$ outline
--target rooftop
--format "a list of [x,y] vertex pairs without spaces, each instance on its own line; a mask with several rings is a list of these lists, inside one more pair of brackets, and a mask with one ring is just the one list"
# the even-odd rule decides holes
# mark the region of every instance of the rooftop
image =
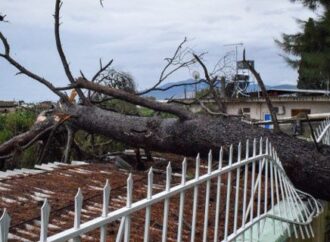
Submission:
[[[126,206],[126,182],[129,171],[119,169],[110,163],[105,164],[97,163],[93,164],[83,163],[77,163],[70,165],[54,163],[38,166],[33,170],[26,169],[10,171],[0,173],[0,209],[6,208],[12,219],[10,228],[9,241],[35,241],[39,239],[40,227],[40,211],[43,201],[47,198],[51,206],[49,233],[51,235],[72,227],[74,216],[74,197],[78,188],[81,188],[84,198],[82,214],[82,223],[97,217],[102,213],[102,190],[108,178],[111,186],[110,205],[109,210],[112,211]],[[153,241],[160,241],[162,236],[163,210],[163,203],[161,202],[152,207],[150,236]],[[133,200],[136,201],[145,198],[147,193],[147,172],[134,171],[133,175],[134,185]],[[168,234],[169,240],[175,240],[177,235],[177,229],[179,202],[179,195],[175,199],[171,199]],[[131,237],[134,241],[143,241],[143,227],[145,214],[144,210],[136,212],[132,218]],[[205,186],[201,185],[199,193],[199,207],[197,213],[197,227],[196,236],[197,240],[202,239],[203,229]],[[183,230],[183,239],[188,240],[191,230],[191,217],[193,193],[189,191],[186,195],[185,210],[185,220]],[[154,169],[154,179],[153,192],[157,193],[165,190],[165,173],[159,169]],[[120,220],[108,225],[108,239],[113,241],[118,229]],[[216,179],[211,189],[210,210],[210,217],[214,218]],[[95,241],[99,236],[100,231],[96,230],[83,236],[83,241]],[[174,161],[172,180],[173,185],[181,183],[181,176],[174,171],[178,170]],[[209,235],[211,239],[213,233],[214,219],[210,219]],[[206,161],[202,161],[201,174],[207,173]],[[194,162],[188,162],[188,174],[194,170]],[[225,196],[222,196],[221,214],[224,213]]]

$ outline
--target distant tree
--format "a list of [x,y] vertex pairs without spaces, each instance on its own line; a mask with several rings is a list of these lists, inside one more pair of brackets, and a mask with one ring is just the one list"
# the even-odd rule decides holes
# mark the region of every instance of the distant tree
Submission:
[[323,15],[317,19],[310,18],[306,21],[299,21],[302,25],[304,31],[294,34],[283,34],[282,40],[275,40],[278,44],[288,55],[284,56],[285,59],[292,67],[297,69],[299,74],[298,81],[298,88],[319,89],[327,89],[330,81],[330,4],[328,1],[318,0],[300,0],[305,5],[312,9],[323,6],[324,10]]

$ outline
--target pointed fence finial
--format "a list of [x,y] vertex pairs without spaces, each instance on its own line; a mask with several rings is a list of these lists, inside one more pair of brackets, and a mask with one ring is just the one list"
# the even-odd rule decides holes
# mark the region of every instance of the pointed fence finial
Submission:
[[103,202],[102,215],[103,217],[107,217],[107,215],[109,211],[108,206],[109,208],[109,203],[110,197],[111,187],[109,183],[109,181],[107,178],[106,183],[103,189]]
[[262,155],[263,151],[263,137],[260,138],[259,147],[259,154]]
[[81,212],[83,201],[83,197],[82,192],[80,188],[78,188],[78,191],[75,197],[75,209],[74,224],[74,228],[77,229],[80,227],[81,221]]
[[8,213],[6,208],[5,208],[2,215],[0,219],[0,241],[3,242],[7,242],[8,238],[8,236],[10,224],[11,219]]
[[208,154],[208,174],[210,174],[212,170],[212,159],[213,159],[212,155],[212,151],[211,148]]
[[200,162],[200,154],[199,152],[196,158],[196,162],[195,175],[195,179],[198,179],[199,177]]
[[229,165],[232,165],[233,157],[233,145],[230,145],[229,154]]
[[256,138],[254,138],[253,143],[253,157],[257,156],[256,155]]
[[218,169],[221,170],[222,169],[223,157],[223,147],[220,148],[219,157],[219,162]]
[[40,237],[40,242],[46,242],[47,240],[48,232],[48,228],[50,212],[50,207],[47,199],[45,199],[45,200],[42,207],[41,208],[41,220]]
[[147,195],[147,199],[151,199],[152,197],[153,180],[153,169],[151,166],[148,173],[148,184]]
[[185,157],[182,163],[182,175],[181,184],[184,185],[186,181],[187,164],[187,160]]
[[128,205],[125,205],[129,208],[131,207],[132,201],[132,195],[133,185],[133,181],[132,174],[130,173],[127,180],[127,200],[126,204]]
[[247,139],[246,142],[246,155],[245,159],[248,159],[249,157],[249,139]]
[[169,191],[170,189],[171,184],[172,172],[171,162],[169,162],[166,170],[166,190]]
[[241,142],[239,142],[238,147],[237,160],[237,162],[240,162],[241,160],[241,148],[242,150],[241,146]]

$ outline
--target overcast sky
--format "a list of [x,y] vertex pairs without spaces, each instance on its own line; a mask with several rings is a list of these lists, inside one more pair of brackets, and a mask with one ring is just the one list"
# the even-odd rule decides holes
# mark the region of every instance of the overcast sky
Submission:
[[[178,44],[187,36],[189,40],[188,46],[197,51],[208,51],[205,59],[210,67],[215,61],[233,48],[224,45],[243,42],[246,49],[248,58],[256,60],[256,67],[261,74],[267,84],[273,85],[286,83],[295,84],[297,77],[296,71],[287,66],[280,55],[281,51],[274,43],[274,39],[280,37],[281,33],[293,33],[299,30],[296,19],[305,19],[314,14],[299,4],[294,4],[287,0],[136,0],[132,1],[124,0],[104,0],[104,8],[100,7],[99,0],[64,0],[62,12],[62,38],[65,51],[74,75],[78,76],[80,69],[90,78],[97,70],[100,57],[105,62],[110,59],[114,59],[114,67],[130,72],[134,77],[140,90],[152,85],[158,77],[161,70],[165,63],[163,59],[170,56]],[[0,29],[6,36],[11,45],[12,55],[25,66],[42,76],[52,81],[55,85],[62,86],[67,83],[56,51],[53,30],[53,22],[54,0],[0,0],[0,14],[6,14],[10,24],[0,23]],[[13,100],[38,101],[48,99],[56,100],[55,96],[47,89],[34,81],[22,76],[15,76],[16,70],[3,60],[0,60],[0,100]],[[192,76],[186,71],[173,76],[169,81],[185,80]]]

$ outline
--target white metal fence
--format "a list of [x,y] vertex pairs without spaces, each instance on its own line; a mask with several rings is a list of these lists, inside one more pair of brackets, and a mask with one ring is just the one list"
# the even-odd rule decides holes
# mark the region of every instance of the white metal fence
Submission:
[[318,127],[316,129],[314,133],[315,133],[316,138],[316,142],[318,143],[327,144],[325,145],[330,145],[330,119],[325,119],[327,120],[322,121]]
[[[166,171],[166,183],[165,190],[153,195],[153,169],[151,168],[148,174],[147,195],[145,199],[133,203],[133,181],[131,173],[127,180],[127,187],[126,206],[113,211],[108,211],[111,189],[108,180],[103,188],[103,207],[101,216],[81,224],[82,205],[84,200],[80,188],[74,200],[74,223],[72,228],[48,237],[48,227],[51,208],[46,199],[41,209],[40,240],[49,242],[73,240],[80,241],[80,236],[96,229],[100,229],[99,241],[107,241],[107,226],[117,220],[121,221],[116,237],[116,241],[130,241],[131,218],[139,211],[145,210],[144,241],[150,241],[151,215],[152,206],[160,202],[164,204],[163,209],[162,241],[167,241],[170,201],[175,195],[179,195],[179,202],[176,241],[197,241],[196,233],[197,215],[197,210],[202,206],[204,213],[203,228],[198,230],[203,231],[202,240],[207,241],[249,241],[262,237],[267,221],[272,223],[273,229],[279,231],[281,235],[309,238],[314,236],[311,225],[312,219],[322,211],[320,203],[311,196],[295,188],[288,178],[274,149],[268,141],[254,140],[251,145],[248,140],[243,147],[240,143],[236,148],[232,145],[227,149],[221,148],[218,159],[214,163],[211,150],[208,155],[207,173],[200,174],[200,155],[196,159],[196,167],[194,177],[188,179],[186,158],[182,163],[182,169],[181,184],[171,187],[172,172],[171,163],[168,164]],[[185,194],[189,191],[193,192],[193,204],[191,214],[190,235],[188,239],[183,237],[183,227],[188,215],[184,212],[185,204]],[[10,217],[5,210],[0,220],[0,241],[4,242],[8,240]],[[203,185],[205,189],[205,195],[202,203],[199,194]],[[210,206],[210,198],[215,201],[215,208]],[[210,217],[210,209],[215,209],[214,216]],[[211,186],[215,189],[216,193],[211,193]],[[220,210],[221,205],[225,209],[223,214]],[[212,225],[212,233],[209,232]]]

